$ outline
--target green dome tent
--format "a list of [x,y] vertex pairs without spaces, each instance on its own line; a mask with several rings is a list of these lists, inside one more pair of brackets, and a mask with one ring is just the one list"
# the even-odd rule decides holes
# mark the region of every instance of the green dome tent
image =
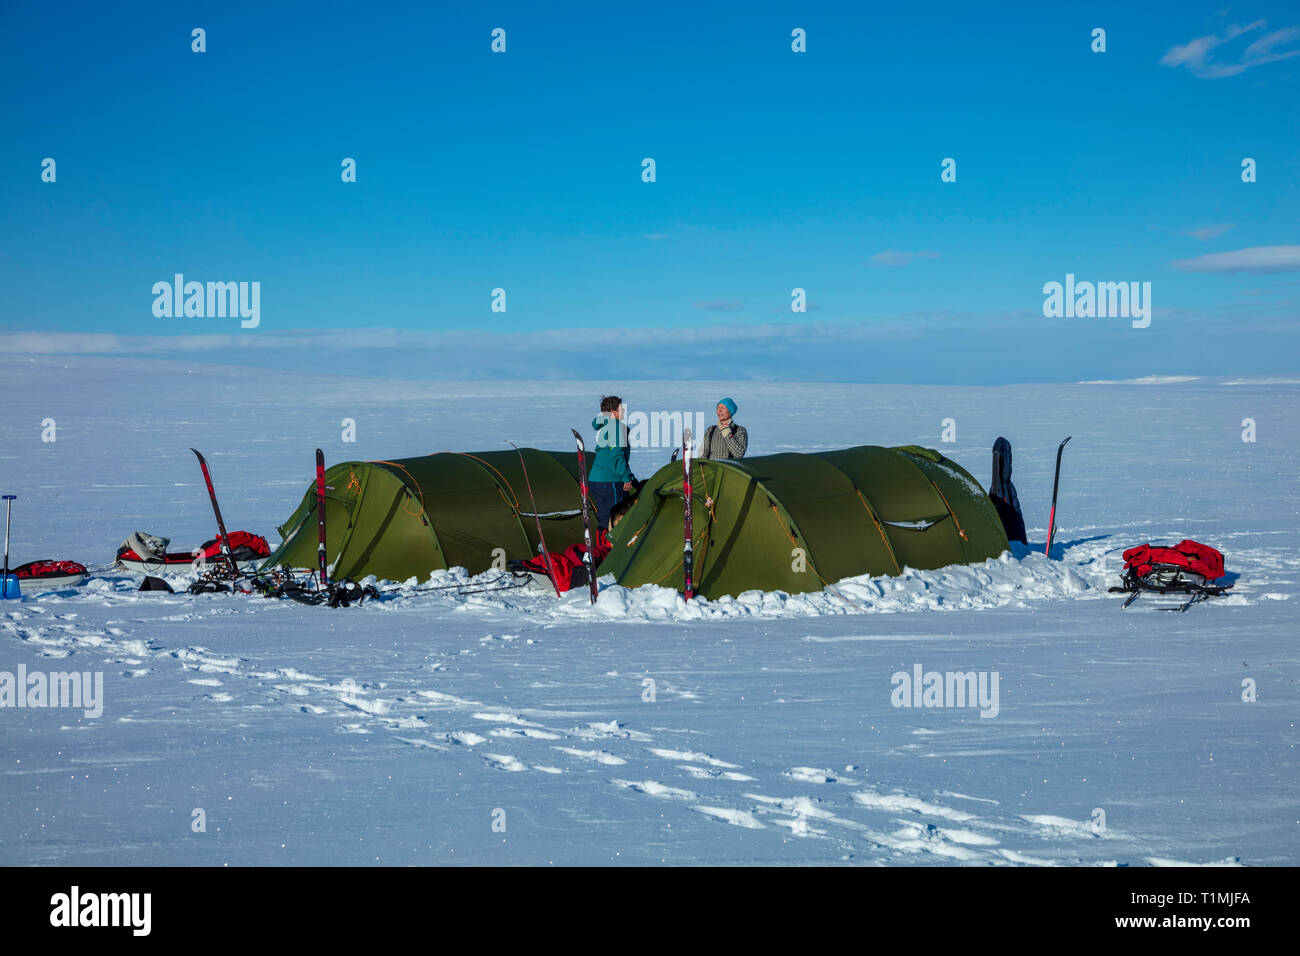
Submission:
[[[401,460],[339,463],[326,470],[327,551],[333,577],[359,579],[371,574],[388,580],[426,579],[432,571],[459,566],[477,574],[504,560],[532,558],[537,552],[537,526],[518,454],[512,449],[471,453],[440,453]],[[522,449],[548,548],[558,551],[582,540],[581,498],[576,453]],[[314,481],[291,517],[278,529],[284,540],[262,567],[317,567],[317,495]]]
[[[691,466],[695,592],[713,598],[753,589],[812,592],[842,578],[862,574],[899,574],[903,568],[932,569],[955,563],[975,563],[1001,554],[1009,545],[994,506],[981,487],[964,469],[935,451],[914,446],[895,448],[863,446],[813,454],[788,453],[737,460],[697,460]],[[683,466],[677,462],[663,466],[648,480],[636,502],[611,534],[612,549],[597,571],[630,588],[649,583],[683,589]]]

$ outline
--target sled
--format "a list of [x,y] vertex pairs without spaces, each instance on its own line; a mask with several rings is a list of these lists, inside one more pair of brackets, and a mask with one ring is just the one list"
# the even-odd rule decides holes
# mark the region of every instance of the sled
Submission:
[[[170,540],[137,532],[127,539],[118,550],[115,562],[116,566],[129,572],[150,575],[177,575],[201,571],[207,566],[228,564],[221,537],[208,540],[193,552],[169,552],[165,549]],[[229,535],[230,552],[240,571],[254,571],[271,552],[265,538],[238,530]]]
[[69,588],[79,585],[87,578],[88,571],[84,565],[73,561],[41,560],[28,563],[11,570],[10,574],[17,577],[23,590],[35,590]]

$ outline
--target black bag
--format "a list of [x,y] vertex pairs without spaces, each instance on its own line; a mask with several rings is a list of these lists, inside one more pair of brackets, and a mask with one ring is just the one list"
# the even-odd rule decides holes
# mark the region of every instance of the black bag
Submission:
[[1016,489],[1011,480],[1012,462],[1012,452],[1010,444],[1004,437],[998,437],[993,446],[992,477],[989,494],[1005,530],[1008,540],[1027,544],[1027,535]]

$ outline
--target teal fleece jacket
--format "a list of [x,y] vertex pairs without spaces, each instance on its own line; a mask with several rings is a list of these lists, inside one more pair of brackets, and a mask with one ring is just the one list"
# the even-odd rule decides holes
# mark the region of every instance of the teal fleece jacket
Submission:
[[592,426],[597,432],[594,462],[588,480],[595,482],[614,482],[620,485],[634,480],[630,465],[630,450],[628,429],[625,424],[612,416],[602,413],[593,418]]

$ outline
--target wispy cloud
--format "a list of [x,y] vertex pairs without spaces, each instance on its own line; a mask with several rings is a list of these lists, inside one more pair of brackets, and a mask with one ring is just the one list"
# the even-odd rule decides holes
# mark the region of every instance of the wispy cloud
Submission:
[[0,331],[0,355],[181,355],[219,352],[246,353],[301,350],[307,344],[319,351],[427,352],[453,356],[462,365],[466,354],[495,352],[535,358],[540,353],[566,354],[577,351],[576,342],[597,352],[628,350],[633,354],[651,347],[731,347],[742,341],[777,351],[798,343],[819,351],[826,340],[868,342],[900,337],[926,340],[938,330],[966,329],[974,323],[1008,320],[1039,321],[1038,311],[1014,313],[962,313],[934,310],[909,312],[881,320],[810,324],[785,322],[744,325],[698,325],[676,328],[561,328],[489,333],[479,329],[451,331],[417,331],[380,327],[292,329],[263,333],[219,333],[184,335],[144,335],[50,331]]
[[1253,247],[1227,252],[1204,255],[1171,263],[1173,268],[1183,271],[1227,274],[1246,273],[1262,274],[1300,271],[1300,245]]
[[871,256],[871,264],[875,266],[898,266],[907,265],[918,259],[939,259],[939,253],[927,250],[913,252],[889,249]]
[[1180,234],[1203,241],[1218,237],[1235,227],[1235,223],[1226,223],[1228,224],[1211,225],[1192,230],[1186,231]]
[[[675,379],[746,381],[869,381],[989,384],[1041,380],[1043,366],[1071,379],[1141,375],[1141,364],[1101,365],[1084,348],[1097,334],[1089,325],[1064,333],[1044,321],[1038,307],[1018,312],[912,312],[846,322],[797,321],[761,324],[712,322],[656,328],[601,327],[487,331],[481,328],[439,332],[377,327],[302,329],[172,336],[36,331],[0,332],[0,379],[5,377],[6,363],[52,360],[98,362],[126,371],[142,356],[154,361],[275,369],[284,374],[332,369],[352,377],[426,381],[589,381],[593,368],[610,381],[645,379],[648,371],[669,369]],[[1260,329],[1288,344],[1294,337],[1295,303],[1255,299],[1238,308],[1178,314],[1178,327],[1221,338],[1208,349],[1232,372],[1232,347],[1244,329]],[[1242,368],[1269,373],[1287,371],[1292,349],[1274,348],[1263,367],[1257,354],[1249,353]],[[965,358],[959,370],[934,362],[934,342],[944,341]],[[988,332],[1005,328],[1021,345],[1007,354],[1004,335]],[[889,354],[891,362],[863,361],[869,354]],[[1072,336],[1073,347],[1062,350],[1062,335]]]
[[1200,78],[1223,78],[1237,75],[1252,67],[1300,55],[1300,49],[1280,51],[1276,48],[1289,44],[1300,36],[1300,27],[1290,26],[1263,35],[1248,45],[1236,60],[1217,61],[1213,52],[1242,35],[1266,27],[1266,20],[1260,19],[1244,26],[1230,25],[1222,36],[1215,34],[1194,38],[1185,44],[1172,46],[1159,61],[1163,65],[1173,67],[1185,67]]
[[742,300],[729,300],[715,299],[695,303],[695,307],[704,311],[721,312],[733,312],[740,311],[743,306]]
[[653,233],[648,234],[642,234],[641,237],[650,240],[662,240],[668,238],[668,234]]

